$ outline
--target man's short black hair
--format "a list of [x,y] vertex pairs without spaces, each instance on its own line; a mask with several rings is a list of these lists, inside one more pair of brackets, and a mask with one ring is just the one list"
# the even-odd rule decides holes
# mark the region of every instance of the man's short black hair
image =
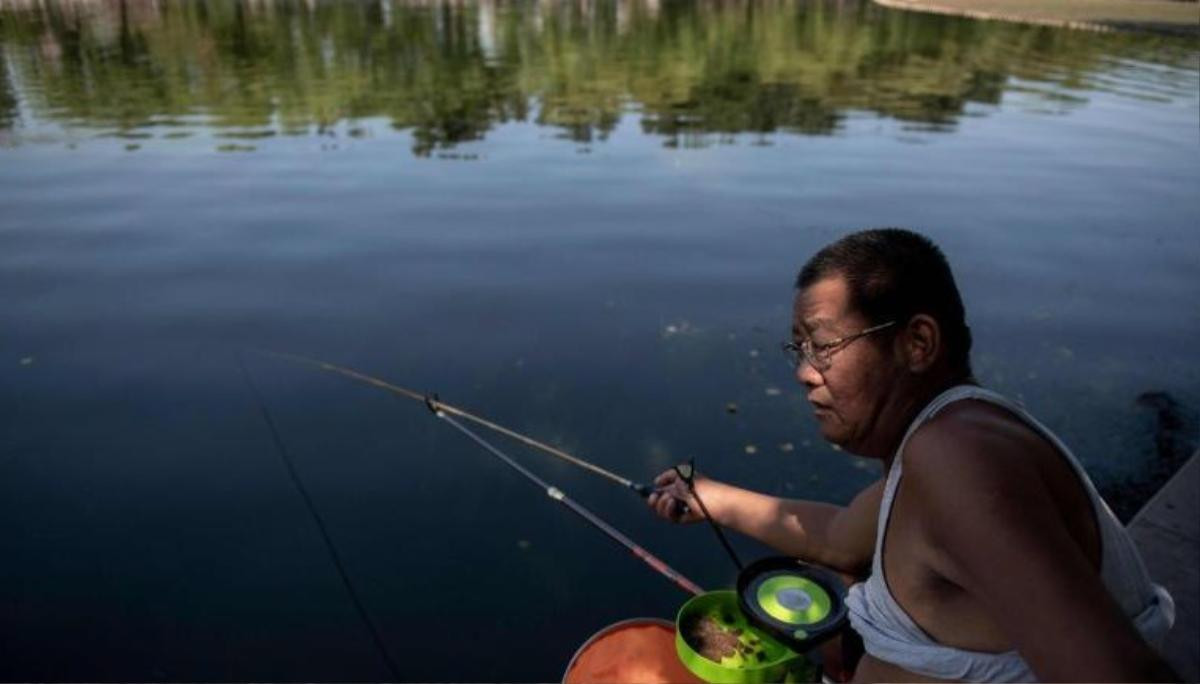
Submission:
[[873,326],[893,320],[902,325],[917,314],[923,313],[932,316],[940,326],[948,361],[953,369],[969,376],[971,372],[969,356],[972,340],[961,298],[946,258],[933,242],[920,234],[900,228],[880,228],[853,233],[823,248],[804,265],[797,278],[796,289],[802,290],[827,277],[839,275],[847,282],[852,304]]

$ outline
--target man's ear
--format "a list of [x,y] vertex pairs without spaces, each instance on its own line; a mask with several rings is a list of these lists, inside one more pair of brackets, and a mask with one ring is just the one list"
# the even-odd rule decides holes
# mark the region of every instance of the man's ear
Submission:
[[909,319],[899,339],[905,362],[910,372],[921,373],[928,371],[942,354],[940,326],[934,318],[926,314],[918,314]]

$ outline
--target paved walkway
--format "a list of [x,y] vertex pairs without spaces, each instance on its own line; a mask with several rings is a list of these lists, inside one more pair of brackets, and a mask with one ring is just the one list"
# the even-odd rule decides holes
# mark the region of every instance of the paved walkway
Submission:
[[1131,521],[1129,529],[1141,552],[1152,577],[1167,588],[1176,602],[1176,622],[1163,647],[1166,658],[1186,682],[1200,682],[1200,451],[1198,451]]
[[874,0],[879,4],[891,8],[971,17],[976,19],[999,20],[1106,31],[1110,30],[1127,29],[1190,36],[1200,35],[1200,5],[1196,1],[1166,0]]

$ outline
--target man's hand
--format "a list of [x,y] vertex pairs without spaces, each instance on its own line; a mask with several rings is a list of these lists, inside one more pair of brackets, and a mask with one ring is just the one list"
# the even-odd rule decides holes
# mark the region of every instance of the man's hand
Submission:
[[[674,469],[669,469],[655,478],[654,482],[655,490],[647,499],[648,506],[660,517],[675,523],[692,523],[703,519],[699,506],[690,492],[686,483]],[[695,483],[698,487],[704,479],[697,477]]]

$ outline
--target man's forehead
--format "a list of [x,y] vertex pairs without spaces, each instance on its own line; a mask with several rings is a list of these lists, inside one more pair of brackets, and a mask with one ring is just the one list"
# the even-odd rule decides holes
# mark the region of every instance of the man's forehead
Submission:
[[793,332],[801,332],[800,326],[807,330],[829,329],[836,330],[845,317],[849,314],[849,291],[843,278],[835,276],[822,279],[797,292],[794,304],[793,319]]
[[823,329],[837,329],[837,320],[831,318],[819,316],[804,316],[799,310],[797,315],[793,320],[792,330],[794,334],[806,331],[813,331]]

